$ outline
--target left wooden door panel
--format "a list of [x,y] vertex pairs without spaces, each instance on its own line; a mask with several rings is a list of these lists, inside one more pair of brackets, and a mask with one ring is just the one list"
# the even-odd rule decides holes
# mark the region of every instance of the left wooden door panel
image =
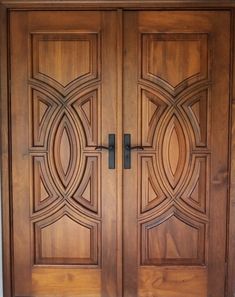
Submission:
[[12,154],[12,221],[13,277],[14,296],[80,296],[85,297],[116,296],[116,265],[115,261],[116,245],[116,202],[116,171],[108,169],[108,153],[95,150],[96,145],[107,143],[108,133],[115,133],[116,95],[116,12],[12,12],[10,17],[11,77],[11,132]]

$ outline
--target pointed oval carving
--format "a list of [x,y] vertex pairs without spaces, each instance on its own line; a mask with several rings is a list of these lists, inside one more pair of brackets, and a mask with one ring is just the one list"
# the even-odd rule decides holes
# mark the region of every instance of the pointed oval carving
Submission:
[[72,153],[72,149],[69,135],[68,134],[69,132],[66,126],[64,126],[64,127],[61,138],[60,137],[59,150],[59,155],[60,159],[61,167],[65,176],[67,175],[69,168]]
[[179,182],[182,176],[186,163],[188,151],[187,150],[187,146],[185,134],[181,124],[177,116],[173,114],[167,124],[165,130],[163,138],[162,147],[162,163],[166,178],[173,189],[175,189]]
[[65,189],[67,188],[71,180],[74,176],[76,170],[78,166],[77,165],[80,161],[80,151],[81,153],[80,147],[79,138],[74,127],[69,118],[66,114],[63,114],[60,119],[58,123],[56,128],[55,133],[53,144],[53,148],[54,166],[59,177],[60,181]]

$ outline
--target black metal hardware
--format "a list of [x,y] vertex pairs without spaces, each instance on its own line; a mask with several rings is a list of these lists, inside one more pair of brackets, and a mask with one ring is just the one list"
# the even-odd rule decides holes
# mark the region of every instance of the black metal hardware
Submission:
[[130,169],[131,167],[131,151],[136,149],[139,150],[144,150],[144,147],[142,146],[131,146],[131,135],[129,134],[124,134],[124,169]]
[[98,146],[94,149],[99,150],[103,150],[101,149],[108,150],[109,152],[109,169],[115,169],[115,134],[109,134],[108,141],[109,145],[107,146],[100,145],[102,146]]

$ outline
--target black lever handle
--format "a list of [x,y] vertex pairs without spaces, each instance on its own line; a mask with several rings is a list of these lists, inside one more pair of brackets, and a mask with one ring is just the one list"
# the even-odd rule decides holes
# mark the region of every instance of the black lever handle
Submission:
[[144,150],[144,147],[142,146],[134,146],[132,147],[128,145],[126,145],[125,148],[127,150],[136,150],[134,149],[140,150]]
[[136,149],[137,150],[144,150],[144,147],[139,145],[135,146],[131,146],[131,135],[129,134],[124,134],[124,169],[130,169],[131,167],[131,151]]
[[97,146],[96,145],[95,150],[108,150],[109,154],[109,169],[115,169],[115,134],[109,134],[108,141],[109,142],[108,146],[102,146],[104,145]]
[[109,150],[109,151],[113,150],[113,146],[112,145],[108,146],[101,146],[103,145],[95,147],[95,150],[103,150],[101,149]]

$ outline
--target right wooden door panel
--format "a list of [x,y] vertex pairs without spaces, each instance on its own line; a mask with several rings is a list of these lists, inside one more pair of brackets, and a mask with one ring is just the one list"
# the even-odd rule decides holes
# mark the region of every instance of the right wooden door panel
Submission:
[[132,144],[145,146],[143,151],[133,151],[131,169],[124,171],[124,296],[155,297],[224,297],[225,273],[227,178],[229,84],[229,36],[230,26],[229,13],[225,12],[126,12],[124,20],[124,44],[125,48],[124,67],[124,131],[132,136]]

